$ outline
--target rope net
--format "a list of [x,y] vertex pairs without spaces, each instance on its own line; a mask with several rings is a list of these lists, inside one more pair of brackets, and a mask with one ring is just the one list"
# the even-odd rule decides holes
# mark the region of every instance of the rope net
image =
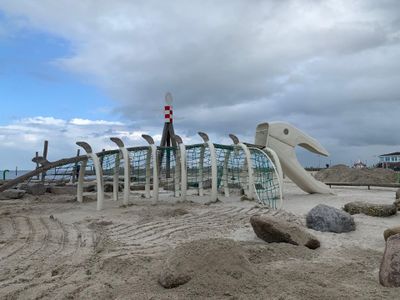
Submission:
[[179,188],[176,184],[179,184],[180,180],[177,176],[180,172],[177,172],[177,162],[176,158],[177,154],[177,149],[173,147],[157,147],[158,167],[158,171],[160,183],[159,186],[164,190],[169,191],[178,192]]
[[262,204],[270,207],[276,209],[277,207],[277,202],[282,200],[281,189],[281,185],[279,181],[279,176],[276,170],[274,165],[271,160],[264,151],[256,148],[249,148],[251,154],[252,168],[253,169],[254,185],[256,192],[258,200]]
[[[147,147],[136,147],[130,148],[128,150],[130,162],[130,171],[131,189],[136,190],[144,190],[146,181],[146,161],[148,156],[151,157],[151,150]],[[150,166],[149,173],[151,177],[150,182],[152,182],[152,174],[153,162],[154,161],[150,160]]]
[[104,178],[104,181],[112,181],[115,172],[119,173],[120,164],[121,162],[120,158],[120,154],[121,153],[117,152],[115,153],[107,154],[103,156],[100,156],[99,161],[100,159],[100,165],[102,169]]
[[187,177],[187,189],[198,189],[198,195],[203,196],[204,190],[211,189],[211,181],[212,177],[211,170],[211,157],[209,148],[205,144],[186,145],[186,155]]
[[245,194],[248,189],[248,174],[244,151],[238,147],[234,146],[230,146],[218,144],[214,144],[216,154],[217,172],[217,180],[218,190],[228,196],[233,192],[234,194],[241,195]]

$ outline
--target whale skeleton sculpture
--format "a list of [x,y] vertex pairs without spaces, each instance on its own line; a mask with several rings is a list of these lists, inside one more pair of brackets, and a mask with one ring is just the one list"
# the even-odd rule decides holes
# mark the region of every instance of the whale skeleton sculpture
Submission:
[[[123,204],[128,205],[130,195],[131,184],[143,184],[145,198],[153,198],[156,202],[159,198],[160,182],[164,188],[170,185],[169,189],[174,191],[174,196],[186,200],[188,193],[188,188],[195,187],[198,191],[198,195],[205,196],[205,189],[210,189],[210,201],[216,201],[220,189],[228,198],[232,187],[238,188],[250,199],[257,199],[261,204],[274,208],[282,207],[283,172],[301,188],[309,193],[331,193],[330,189],[322,183],[318,182],[304,170],[298,162],[294,152],[295,145],[299,145],[311,151],[324,155],[329,154],[318,142],[288,123],[276,122],[259,124],[256,131],[255,144],[243,143],[233,134],[229,135],[234,145],[223,145],[211,143],[207,134],[199,132],[200,137],[204,140],[202,144],[184,145],[181,138],[176,135],[177,147],[157,147],[152,137],[148,135],[141,135],[150,144],[147,146],[126,148],[122,140],[115,137],[109,138],[117,145],[118,149],[94,153],[90,145],[84,141],[75,143],[87,152],[83,155],[51,162],[41,157],[37,157],[32,160],[40,164],[39,168],[4,184],[0,188],[0,192],[32,178],[41,173],[64,166],[74,166],[72,172],[79,172],[77,188],[77,201],[82,203],[85,177],[90,160],[95,177],[97,188],[97,209],[102,210],[104,203],[104,179],[105,173],[113,173],[113,200],[118,200],[118,194],[120,183],[120,169],[123,168]],[[163,162],[158,160],[165,156],[163,151],[170,151],[175,159],[170,166],[174,171],[173,178],[167,178],[163,172]],[[108,168],[103,165],[106,159],[112,162]]]

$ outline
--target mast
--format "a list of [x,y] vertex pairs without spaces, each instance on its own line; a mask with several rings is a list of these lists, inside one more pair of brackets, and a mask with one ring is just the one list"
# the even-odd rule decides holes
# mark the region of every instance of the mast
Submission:
[[[163,132],[160,144],[161,147],[172,147],[177,148],[177,143],[175,139],[175,136],[173,124],[173,106],[172,108],[173,99],[171,93],[167,92],[165,96],[164,117],[164,125]],[[170,179],[170,171],[171,153],[170,149],[165,150],[166,158],[166,177]],[[159,155],[159,162],[161,165],[165,151],[161,151]]]

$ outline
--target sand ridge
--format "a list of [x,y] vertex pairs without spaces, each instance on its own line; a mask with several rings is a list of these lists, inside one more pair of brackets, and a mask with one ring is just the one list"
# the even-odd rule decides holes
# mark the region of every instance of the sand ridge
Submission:
[[365,168],[359,169],[355,168],[351,168],[345,165],[336,165],[329,168],[321,170],[315,174],[315,178],[323,182],[338,182],[351,183],[374,184],[399,183],[396,172],[391,169],[375,168]]

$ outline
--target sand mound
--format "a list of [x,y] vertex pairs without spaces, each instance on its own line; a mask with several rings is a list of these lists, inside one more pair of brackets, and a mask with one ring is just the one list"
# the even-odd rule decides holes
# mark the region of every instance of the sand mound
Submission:
[[251,282],[250,278],[254,276],[251,264],[246,257],[243,249],[237,242],[227,239],[203,239],[182,244],[173,250],[170,254],[162,268],[160,275],[159,281],[161,285],[167,288],[173,288],[193,280],[211,287],[217,287],[223,285],[233,288],[237,285],[238,281],[245,282]]
[[344,165],[338,165],[319,171],[315,176],[316,179],[325,182],[335,182],[358,183],[383,184],[386,183],[397,183],[397,178],[396,174],[393,170],[387,169],[378,168],[370,169],[358,169],[350,168]]

